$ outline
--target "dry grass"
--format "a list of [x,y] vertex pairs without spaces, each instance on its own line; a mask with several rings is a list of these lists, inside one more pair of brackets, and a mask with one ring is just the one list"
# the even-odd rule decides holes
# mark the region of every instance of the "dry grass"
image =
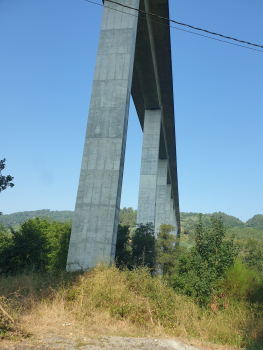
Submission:
[[[102,265],[83,274],[51,274],[43,276],[39,274],[31,274],[5,278],[0,278],[0,296],[10,296],[7,304],[8,312],[28,331],[35,334],[53,332],[57,334],[72,334],[111,335],[145,337],[146,336],[173,336],[187,338],[194,338],[219,344],[226,344],[241,347],[261,338],[263,326],[262,315],[244,304],[236,305],[229,304],[224,310],[202,310],[185,296],[178,295],[159,277],[152,278],[147,270],[141,269],[134,271],[120,271],[116,268]],[[63,326],[63,324],[70,324],[70,326]]]

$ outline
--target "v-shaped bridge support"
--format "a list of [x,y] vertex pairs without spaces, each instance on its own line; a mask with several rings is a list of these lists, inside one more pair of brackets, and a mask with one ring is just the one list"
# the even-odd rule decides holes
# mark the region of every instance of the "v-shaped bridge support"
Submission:
[[[101,28],[90,106],[77,198],[68,255],[68,270],[93,267],[100,259],[115,259],[115,253],[123,174],[130,96],[132,96],[143,131],[143,142],[137,223],[153,222],[157,233],[160,223],[172,224],[176,228],[174,234],[180,233],[180,225],[176,157],[171,52],[169,22],[152,18],[147,15],[105,0]],[[169,17],[169,9],[168,0],[115,0],[120,4],[145,11],[155,13],[167,18]]]

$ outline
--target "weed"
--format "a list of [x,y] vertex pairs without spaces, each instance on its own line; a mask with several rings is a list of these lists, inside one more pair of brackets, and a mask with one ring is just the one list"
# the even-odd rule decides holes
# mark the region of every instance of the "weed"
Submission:
[[[131,336],[141,337],[150,335],[154,337],[162,335],[192,337],[220,344],[226,344],[256,350],[256,344],[261,341],[263,325],[261,310],[256,305],[252,306],[244,301],[237,303],[228,302],[227,306],[214,310],[201,308],[188,297],[178,294],[159,276],[152,277],[150,272],[146,267],[130,271],[124,269],[120,271],[114,266],[99,265],[85,273],[61,273],[40,275],[33,273],[10,277],[0,277],[0,296],[7,296],[11,314],[16,322],[35,334],[47,332],[68,332],[61,324],[70,323],[70,331],[81,338],[83,334],[91,336],[108,335]],[[13,293],[19,290],[17,294]]]

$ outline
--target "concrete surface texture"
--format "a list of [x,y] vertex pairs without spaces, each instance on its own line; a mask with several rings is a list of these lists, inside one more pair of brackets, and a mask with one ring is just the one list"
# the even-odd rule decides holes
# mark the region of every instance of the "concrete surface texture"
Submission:
[[[167,178],[168,164],[168,160],[166,159],[159,159],[158,162],[158,167],[157,188],[156,210],[155,231],[156,232],[158,231],[161,224],[163,223],[165,224],[170,222],[167,219],[166,205],[167,199]],[[170,199],[169,201],[169,220],[170,218]]]
[[[148,15],[141,14],[138,19],[138,11],[104,1],[104,7],[91,99],[80,177],[68,256],[68,270],[86,269],[95,265],[100,260],[115,259],[116,242],[121,194],[130,98],[131,93],[144,134],[143,142],[137,223],[151,222],[155,225],[173,222],[179,229],[180,223],[176,159],[172,73],[170,39],[170,31],[169,26],[158,25],[158,19],[153,23]],[[155,13],[165,17],[169,16],[168,0],[116,0],[121,4]],[[158,162],[166,161],[166,175],[158,174]],[[167,203],[167,192],[171,190],[172,204]],[[158,184],[162,178],[162,185]]]
[[143,137],[143,141],[141,161],[140,181],[138,201],[137,218],[137,223],[145,224],[149,222],[155,223],[156,200],[158,169],[159,148],[161,124],[161,108],[156,110],[145,110]]
[[[115,252],[124,163],[129,108],[134,58],[137,24],[137,12],[130,10],[131,16],[104,6],[99,43],[90,106],[78,191],[67,263],[69,270],[91,267],[101,258],[115,258]],[[139,0],[128,0],[129,5],[135,8],[139,8]],[[118,5],[111,4],[115,9]]]
[[171,198],[170,207],[170,224],[175,227],[175,231],[171,232],[172,234],[177,235],[179,236],[180,234],[180,230],[179,232],[178,225],[176,219],[175,213],[174,204],[173,198]]

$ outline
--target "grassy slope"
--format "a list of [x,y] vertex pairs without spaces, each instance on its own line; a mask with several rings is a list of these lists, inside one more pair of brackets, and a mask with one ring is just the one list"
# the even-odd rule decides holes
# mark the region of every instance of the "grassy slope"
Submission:
[[71,323],[70,332],[92,334],[97,334],[101,331],[104,335],[139,336],[167,336],[194,337],[202,340],[242,347],[246,346],[252,341],[261,339],[263,326],[262,321],[262,315],[258,314],[252,307],[240,302],[236,305],[232,305],[226,297],[224,309],[220,309],[215,302],[211,310],[202,310],[185,296],[176,294],[159,276],[152,277],[146,269],[140,269],[132,271],[121,271],[113,266],[109,267],[102,265],[83,274],[62,274],[52,275],[30,274],[13,277],[0,277],[0,295],[9,297],[5,302],[5,308],[20,325],[28,331],[37,335],[49,332],[59,333],[63,330],[62,323]]

